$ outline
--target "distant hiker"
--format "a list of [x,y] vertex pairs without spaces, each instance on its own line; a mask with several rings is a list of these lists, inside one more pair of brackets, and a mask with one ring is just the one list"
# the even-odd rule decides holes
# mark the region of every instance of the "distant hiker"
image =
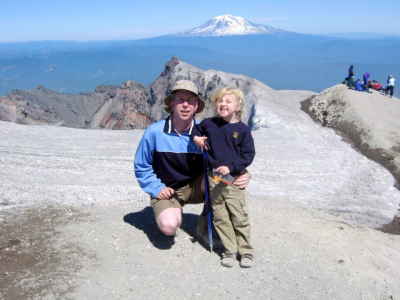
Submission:
[[360,91],[364,91],[365,89],[364,85],[361,81],[360,79],[357,79],[354,84],[354,86],[355,90]]
[[354,74],[353,67],[354,69],[353,65],[351,65],[348,70],[348,78],[350,78],[354,76]]
[[211,98],[218,116],[205,119],[192,130],[193,139],[198,146],[208,150],[209,177],[211,202],[214,216],[214,225],[217,232],[225,249],[222,255],[221,264],[226,267],[233,267],[237,252],[240,256],[240,266],[244,268],[253,267],[253,248],[250,244],[250,225],[245,197],[246,191],[232,185],[230,181],[244,173],[253,160],[255,155],[254,143],[250,128],[240,121],[244,107],[244,95],[239,89],[229,88],[222,88]]
[[[182,207],[189,203],[203,203],[202,180],[204,172],[202,154],[190,138],[190,134],[195,124],[194,115],[201,112],[204,107],[204,101],[200,98],[197,86],[190,80],[179,80],[174,85],[170,93],[165,99],[165,109],[170,115],[164,120],[159,121],[151,125],[146,129],[137,149],[134,162],[135,175],[141,188],[151,196],[151,205],[154,211],[155,219],[159,229],[165,235],[174,237],[182,222]],[[238,176],[232,184],[239,189],[247,186],[250,177],[248,173]]]
[[367,91],[369,91],[368,80],[370,76],[371,75],[367,72],[366,71],[363,75],[363,81],[364,89]]
[[346,84],[348,88],[353,89],[354,89],[355,85],[354,84],[354,76],[353,65],[351,65],[348,70],[348,75],[343,82],[343,84]]
[[393,97],[394,90],[395,84],[396,79],[395,79],[393,75],[389,75],[387,82],[386,94],[389,94],[391,98],[392,97]]

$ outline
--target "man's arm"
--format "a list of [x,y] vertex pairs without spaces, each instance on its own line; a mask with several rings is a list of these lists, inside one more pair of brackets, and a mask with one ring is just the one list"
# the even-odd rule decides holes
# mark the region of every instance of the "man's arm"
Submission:
[[135,175],[140,186],[146,193],[150,194],[151,197],[156,198],[159,196],[161,191],[166,187],[156,175],[153,168],[153,154],[155,150],[155,138],[154,134],[149,127],[145,132],[140,142],[135,155],[134,165]]

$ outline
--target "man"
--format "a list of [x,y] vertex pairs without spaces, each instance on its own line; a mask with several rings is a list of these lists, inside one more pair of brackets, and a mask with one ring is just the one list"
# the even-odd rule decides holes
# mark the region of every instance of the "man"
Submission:
[[354,76],[354,67],[355,66],[351,65],[348,70],[348,78],[350,78]]
[[389,75],[387,82],[387,95],[388,93],[390,97],[393,97],[394,92],[395,80],[395,79],[393,75]]
[[[151,205],[154,211],[156,222],[161,232],[169,236],[174,236],[182,221],[182,207],[189,203],[200,203],[204,201],[202,189],[203,165],[202,153],[195,145],[189,136],[195,124],[194,115],[201,112],[204,108],[204,101],[200,98],[197,86],[189,80],[181,80],[176,82],[171,91],[170,95],[165,98],[166,111],[170,113],[169,118],[157,122],[149,126],[146,130],[137,149],[134,162],[135,174],[141,188],[151,196]],[[237,178],[233,183],[240,187],[245,187],[248,183],[250,177],[247,173]]]

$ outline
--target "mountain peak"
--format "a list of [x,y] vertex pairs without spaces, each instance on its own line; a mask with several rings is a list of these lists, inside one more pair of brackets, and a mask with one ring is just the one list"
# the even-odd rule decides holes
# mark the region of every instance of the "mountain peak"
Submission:
[[229,13],[224,15],[216,16],[211,19],[204,24],[187,31],[183,32],[182,35],[189,36],[213,36],[236,35],[259,34],[268,34],[280,32],[284,31],[270,26],[258,24],[253,23],[243,17],[230,15]]

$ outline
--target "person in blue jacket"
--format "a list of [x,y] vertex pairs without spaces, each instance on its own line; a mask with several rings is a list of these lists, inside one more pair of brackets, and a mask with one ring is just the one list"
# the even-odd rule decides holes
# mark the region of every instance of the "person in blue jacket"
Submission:
[[[190,136],[195,124],[194,115],[204,110],[204,102],[201,98],[197,86],[190,80],[178,80],[172,88],[170,93],[165,99],[166,111],[171,114],[164,120],[159,121],[151,125],[146,129],[135,154],[134,167],[136,177],[141,188],[150,195],[152,208],[153,208],[156,222],[161,232],[168,236],[174,236],[182,221],[182,207],[189,203],[204,203],[203,186],[203,159],[201,151],[194,143]],[[238,177],[232,184],[242,188],[248,185],[250,175],[246,173]]]
[[365,91],[365,87],[363,83],[362,83],[360,79],[357,79],[354,85],[355,86],[355,90],[360,91]]

